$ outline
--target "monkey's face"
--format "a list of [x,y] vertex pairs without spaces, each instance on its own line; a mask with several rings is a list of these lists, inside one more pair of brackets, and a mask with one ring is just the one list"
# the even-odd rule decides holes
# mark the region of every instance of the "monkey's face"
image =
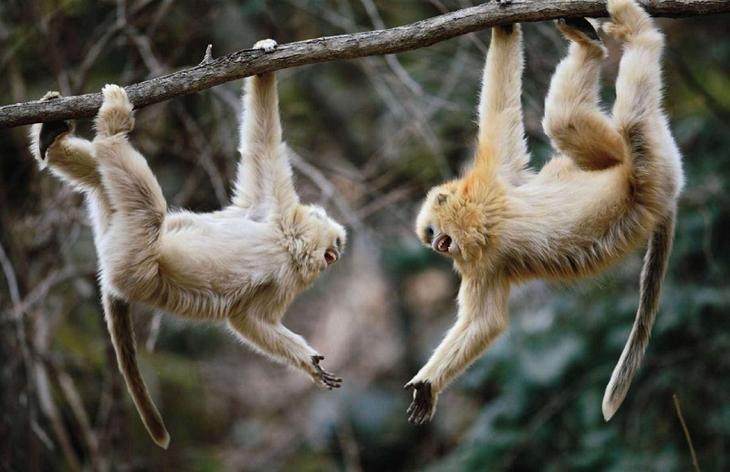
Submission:
[[458,261],[474,260],[484,253],[489,247],[495,233],[495,228],[500,216],[499,198],[495,194],[487,196],[480,194],[478,199],[462,181],[455,181],[435,187],[429,192],[416,220],[416,232],[422,243],[437,252],[454,258]]
[[450,214],[454,211],[453,207],[456,199],[455,190],[450,184],[444,184],[431,190],[427,196],[416,219],[416,232],[423,244],[431,248],[435,251],[452,257],[460,253],[461,249],[453,224],[453,219]]
[[307,250],[309,260],[314,269],[324,270],[339,260],[344,250],[346,242],[346,232],[344,227],[328,216],[323,208],[316,205],[304,205],[299,209],[301,234]]

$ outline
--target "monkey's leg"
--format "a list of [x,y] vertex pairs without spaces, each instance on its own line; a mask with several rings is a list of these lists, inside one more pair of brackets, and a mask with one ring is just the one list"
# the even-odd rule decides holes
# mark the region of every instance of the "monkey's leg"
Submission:
[[654,27],[652,19],[635,2],[624,0],[608,2],[608,9],[613,22],[604,25],[606,31],[625,42],[616,83],[616,99],[613,110],[613,117],[615,124],[630,147],[631,176],[635,190],[634,198],[637,202],[662,215],[666,212],[668,200],[675,198],[681,183],[681,165],[679,152],[673,139],[661,107],[662,92],[661,61],[664,39],[662,33]]
[[546,99],[543,126],[553,145],[558,151],[570,157],[583,169],[602,169],[621,162],[625,153],[625,146],[621,137],[610,120],[599,108],[599,80],[601,63],[606,53],[604,46],[590,23],[584,19],[558,20],[557,26],[571,42],[569,53],[559,64],[552,78],[550,88]]
[[495,170],[512,183],[519,184],[524,178],[529,160],[524,134],[523,118],[521,100],[522,73],[524,65],[521,28],[519,24],[495,27],[492,30],[492,37],[483,73],[481,94],[479,106],[479,125],[477,159],[475,170]]
[[[99,188],[101,184],[100,177],[94,155],[93,145],[87,140],[74,136],[72,125],[66,121],[55,121],[51,122],[34,124],[31,128],[30,134],[31,144],[30,148],[33,155],[42,167],[48,166],[53,173],[63,180],[82,191],[87,191]],[[58,92],[48,92],[40,101],[52,100],[61,96]]]
[[507,323],[507,306],[509,287],[505,285],[488,287],[473,281],[463,281],[459,296],[460,309],[456,323],[450,329],[429,360],[412,380],[408,382],[404,388],[414,388],[413,401],[407,411],[411,423],[422,424],[430,421],[434,413],[440,392],[478,357],[504,329]]
[[[654,28],[651,18],[639,7],[631,1],[609,1],[608,8],[614,23],[606,23],[603,28],[610,34],[624,41],[624,52],[620,62],[616,85],[616,99],[613,109],[613,117],[617,127],[632,141],[632,136],[638,132],[638,128],[651,125],[655,119],[661,116],[661,67],[660,62],[664,41],[662,33]],[[645,135],[650,135],[647,130],[643,130]]]
[[103,88],[104,101],[96,119],[97,136],[94,143],[103,185],[112,207],[111,227],[103,241],[103,247],[100,252],[104,269],[102,282],[108,282],[131,299],[144,301],[158,295],[160,276],[159,268],[160,234],[167,207],[160,187],[143,156],[129,144],[126,134],[133,126],[132,106],[122,88],[114,85],[108,85]]
[[239,334],[242,340],[252,347],[278,361],[305,371],[318,385],[330,389],[341,387],[342,379],[322,369],[319,362],[325,358],[307,344],[303,337],[294,333],[278,322],[271,322],[252,316],[243,315],[229,318],[229,326]]

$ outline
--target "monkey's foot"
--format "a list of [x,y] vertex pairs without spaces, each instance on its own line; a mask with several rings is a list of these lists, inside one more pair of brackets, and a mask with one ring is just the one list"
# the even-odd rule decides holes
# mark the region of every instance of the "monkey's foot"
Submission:
[[[35,157],[45,165],[46,153],[49,147],[62,135],[73,130],[69,122],[61,120],[44,123],[40,125],[40,129],[34,129],[32,133],[38,133],[38,150],[39,154]],[[61,96],[59,92],[55,91],[48,91],[39,101],[46,101],[60,98]]]
[[653,30],[651,17],[633,0],[609,0],[607,6],[612,22],[605,23],[603,26],[604,31],[618,40],[624,41],[628,41],[641,33],[648,32]]
[[331,373],[322,369],[319,363],[324,359],[324,356],[318,355],[314,355],[311,359],[314,369],[314,373],[313,377],[316,383],[330,390],[341,387],[342,379]]
[[408,421],[414,424],[426,424],[431,420],[435,412],[436,402],[436,397],[433,392],[432,386],[429,381],[412,381],[404,386],[404,390],[413,389],[413,400],[406,412],[408,416]]
[[133,106],[128,97],[125,89],[117,85],[111,84],[107,84],[102,89],[103,101],[98,113],[96,120],[97,135],[108,136],[120,133],[126,133],[131,131],[134,127]]
[[591,22],[584,18],[562,18],[555,21],[556,26],[567,39],[588,47],[599,50],[604,57],[606,54],[606,50],[604,45],[596,30]]
[[601,43],[601,40],[592,24],[586,18],[559,18],[561,19],[555,20],[556,26],[566,37],[575,41],[593,41]]
[[259,41],[254,44],[253,49],[258,49],[262,50],[266,53],[272,52],[277,48],[278,44],[275,40],[271,39],[265,39]]

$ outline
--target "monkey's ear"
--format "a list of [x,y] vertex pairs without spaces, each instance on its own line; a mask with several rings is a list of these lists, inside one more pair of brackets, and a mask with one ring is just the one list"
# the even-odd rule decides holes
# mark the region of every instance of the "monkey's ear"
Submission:
[[449,195],[445,194],[442,193],[437,196],[437,203],[440,205],[444,204],[447,200]]

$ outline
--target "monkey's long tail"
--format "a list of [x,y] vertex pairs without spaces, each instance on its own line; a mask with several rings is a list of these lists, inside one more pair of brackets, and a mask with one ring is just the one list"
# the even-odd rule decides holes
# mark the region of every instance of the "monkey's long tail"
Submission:
[[163,421],[149,394],[147,387],[139,371],[136,358],[136,349],[130,313],[130,307],[128,303],[107,293],[103,293],[103,302],[107,327],[110,333],[117,359],[118,367],[124,378],[129,392],[132,397],[141,418],[150,435],[156,444],[164,449],[168,447],[170,438]]
[[672,207],[657,226],[649,241],[641,275],[640,290],[640,301],[635,320],[630,335],[605,391],[602,406],[604,420],[609,421],[621,405],[629,389],[632,380],[640,364],[649,340],[659,303],[661,287],[666,270],[669,256],[671,252],[674,234],[676,207]]

